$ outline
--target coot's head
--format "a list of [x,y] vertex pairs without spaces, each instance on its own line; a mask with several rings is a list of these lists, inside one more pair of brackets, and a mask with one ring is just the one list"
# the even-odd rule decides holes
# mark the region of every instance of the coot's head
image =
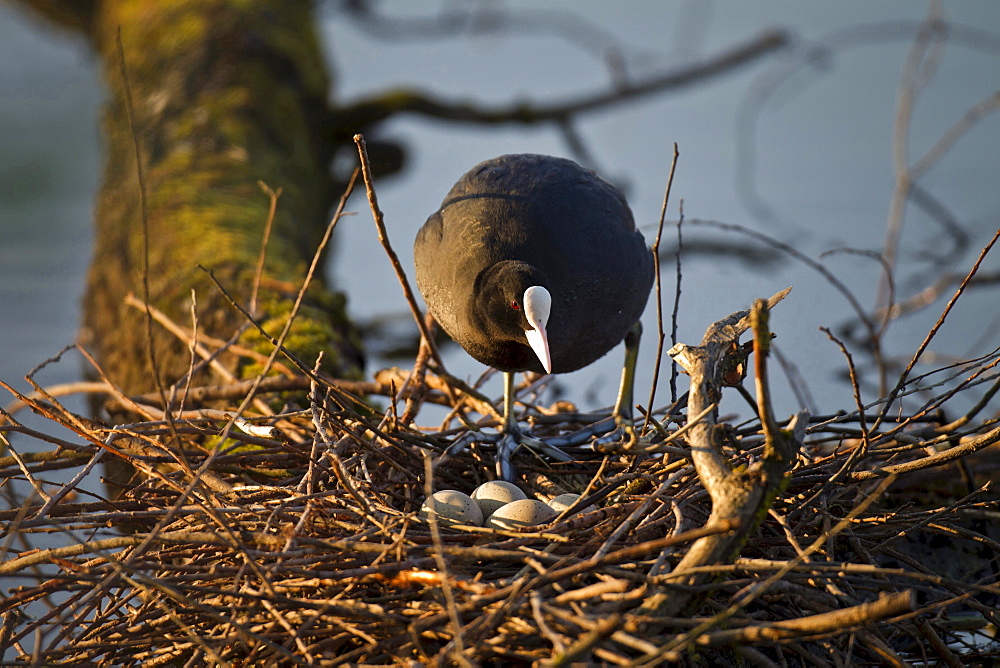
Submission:
[[550,374],[552,367],[548,341],[548,325],[551,312],[552,299],[547,286],[549,281],[540,270],[524,262],[503,261],[485,270],[477,277],[473,309],[477,334],[503,350],[503,360],[492,365],[505,370],[520,370],[535,369],[539,366]]

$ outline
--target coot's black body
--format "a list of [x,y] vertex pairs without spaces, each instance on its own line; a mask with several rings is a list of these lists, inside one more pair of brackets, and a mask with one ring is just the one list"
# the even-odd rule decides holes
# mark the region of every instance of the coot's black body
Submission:
[[643,312],[654,278],[653,258],[624,198],[614,187],[570,160],[534,154],[505,155],[480,163],[457,181],[436,213],[430,216],[417,235],[414,249],[417,284],[432,314],[448,334],[478,361],[503,371],[544,371],[538,355],[527,343],[525,331],[527,324],[520,299],[528,286],[541,285],[551,294],[551,309],[546,326],[552,373],[570,372],[594,362],[621,341]]

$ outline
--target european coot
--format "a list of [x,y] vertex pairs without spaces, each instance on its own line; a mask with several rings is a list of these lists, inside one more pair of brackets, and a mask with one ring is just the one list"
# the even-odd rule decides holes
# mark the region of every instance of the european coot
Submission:
[[[512,406],[513,372],[524,371],[567,373],[592,363],[621,341],[638,321],[648,299],[654,276],[653,258],[622,194],[613,186],[571,160],[535,154],[513,154],[487,160],[472,168],[452,187],[438,211],[431,215],[417,234],[414,249],[417,283],[430,311],[446,332],[476,360],[505,372],[505,420],[502,432],[521,440]],[[505,467],[502,446],[497,467]],[[630,405],[618,406],[617,410],[629,411]],[[501,476],[511,476],[509,467]]]

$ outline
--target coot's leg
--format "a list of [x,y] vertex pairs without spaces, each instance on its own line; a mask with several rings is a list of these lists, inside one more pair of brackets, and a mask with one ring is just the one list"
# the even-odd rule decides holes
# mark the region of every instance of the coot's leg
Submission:
[[632,413],[635,375],[637,363],[639,346],[642,330],[641,322],[637,321],[626,335],[624,339],[625,349],[625,357],[617,400],[613,412],[617,426],[624,429],[632,430]]
[[515,379],[513,372],[504,372],[504,420],[498,440],[486,439],[497,443],[496,470],[499,478],[508,482],[517,483],[517,473],[513,463],[513,456],[518,447],[523,445],[534,451],[542,453],[556,461],[565,462],[573,461],[575,458],[561,450],[557,445],[532,437],[527,433],[521,430],[514,411]]
[[514,411],[514,385],[515,381],[513,372],[504,372],[504,419],[501,438],[497,446],[496,465],[497,474],[501,480],[514,483],[516,479],[516,471],[513,465],[512,458],[514,452],[521,441],[521,434]]
[[[635,375],[638,357],[638,352],[642,329],[641,323],[637,321],[625,337],[625,356],[617,400],[611,416],[594,423],[589,426],[562,437],[547,438],[543,442],[546,447],[543,451],[554,456],[559,461],[570,461],[558,456],[562,451],[558,448],[585,445],[595,436],[599,437],[593,445],[600,446],[617,442],[624,439],[626,447],[633,445],[637,437],[632,420]],[[519,441],[534,445],[537,441],[522,436]],[[516,421],[513,427],[517,428]]]

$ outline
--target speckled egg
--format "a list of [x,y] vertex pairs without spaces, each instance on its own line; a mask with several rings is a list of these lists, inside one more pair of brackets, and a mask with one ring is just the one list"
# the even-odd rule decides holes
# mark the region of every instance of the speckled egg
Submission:
[[478,526],[483,526],[483,514],[478,504],[469,496],[457,490],[440,490],[425,500],[419,512],[420,517],[427,518],[432,512],[439,522],[446,524],[464,524]]
[[491,528],[506,529],[514,529],[544,524],[554,519],[557,514],[552,508],[540,501],[533,499],[521,499],[507,504],[496,510],[488,519],[486,526]]
[[[559,495],[548,501],[548,505],[558,514],[569,508],[581,498],[580,494],[567,493]],[[594,505],[589,505],[576,511],[579,513],[589,512],[596,509]]]
[[474,490],[471,496],[478,504],[482,512],[483,516],[487,518],[502,506],[515,501],[527,498],[526,494],[514,484],[504,481],[490,481],[481,485]]

